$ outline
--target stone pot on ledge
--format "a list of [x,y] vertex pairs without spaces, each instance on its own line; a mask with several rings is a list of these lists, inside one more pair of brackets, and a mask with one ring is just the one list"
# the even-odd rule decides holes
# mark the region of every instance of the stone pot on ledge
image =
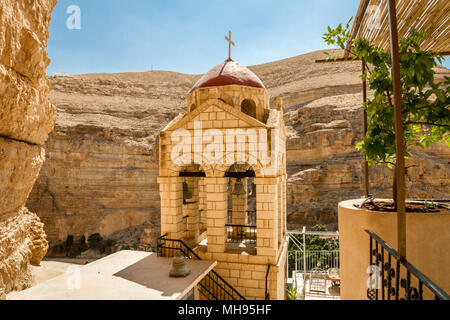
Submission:
[[[370,276],[367,272],[370,261],[370,237],[364,230],[371,230],[397,251],[397,218],[395,212],[386,212],[372,211],[354,206],[362,203],[362,199],[342,201],[338,206],[339,240],[340,246],[341,300],[367,300],[367,280]],[[407,260],[444,290],[450,293],[450,273],[448,269],[450,265],[450,213],[406,213],[407,251]]]

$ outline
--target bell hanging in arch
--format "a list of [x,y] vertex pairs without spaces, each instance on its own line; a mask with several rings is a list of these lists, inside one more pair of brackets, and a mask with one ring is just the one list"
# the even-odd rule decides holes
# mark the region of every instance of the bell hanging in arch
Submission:
[[244,187],[242,183],[241,178],[238,178],[235,184],[234,189],[233,195],[237,195],[237,196],[246,194]]
[[249,197],[252,198],[256,197],[256,184],[254,183],[252,183],[251,190],[249,194]]
[[175,255],[173,261],[172,268],[170,271],[169,276],[172,277],[184,277],[188,276],[191,272],[186,266],[184,254],[179,250],[178,250]]

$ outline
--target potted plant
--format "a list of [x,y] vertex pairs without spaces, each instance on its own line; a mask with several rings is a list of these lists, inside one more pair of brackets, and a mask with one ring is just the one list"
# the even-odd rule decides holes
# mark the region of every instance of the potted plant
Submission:
[[303,295],[300,296],[296,288],[292,285],[288,285],[287,290],[287,299],[290,300],[304,300],[304,299]]

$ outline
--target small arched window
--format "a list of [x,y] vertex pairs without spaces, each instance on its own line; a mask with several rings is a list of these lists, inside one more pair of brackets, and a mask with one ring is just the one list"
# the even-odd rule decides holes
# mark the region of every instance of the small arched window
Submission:
[[241,112],[242,112],[254,118],[256,118],[256,106],[255,102],[249,99],[246,99],[242,101],[241,106]]
[[190,112],[194,111],[196,109],[196,105],[195,104],[191,104],[190,108]]

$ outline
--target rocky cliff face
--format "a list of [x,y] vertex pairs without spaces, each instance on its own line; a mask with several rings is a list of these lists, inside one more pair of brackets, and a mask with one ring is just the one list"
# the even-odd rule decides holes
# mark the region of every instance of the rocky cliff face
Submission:
[[0,6],[0,195],[0,300],[8,291],[25,288],[30,285],[29,264],[39,264],[47,251],[48,245],[42,224],[37,216],[24,207],[26,201],[45,159],[44,144],[55,123],[56,110],[48,98],[49,86],[45,71],[49,61],[45,50],[47,42],[52,9],[56,4],[56,0],[3,0]]
[[[56,127],[47,144],[48,157],[28,202],[29,207],[36,211],[44,222],[51,242],[64,241],[69,233],[77,237],[99,232],[104,236],[142,224],[147,224],[145,236],[148,242],[159,231],[159,190],[156,182],[157,170],[156,133],[180,112],[186,110],[186,94],[199,77],[169,72],[152,71],[143,73],[111,74],[96,74],[52,79],[51,101],[59,108]],[[344,199],[360,197],[364,194],[362,182],[362,157],[355,149],[355,145],[362,138],[361,81],[359,77],[361,68],[359,62],[316,64],[315,60],[324,58],[323,52],[315,52],[297,57],[250,68],[262,79],[273,99],[283,97],[289,138],[287,148],[289,182],[288,189],[288,222],[290,228],[321,223],[335,229],[337,220],[337,203]],[[408,176],[410,197],[441,196],[448,192],[449,158],[448,148],[442,147],[418,152]],[[371,168],[372,190],[376,196],[390,196],[391,174],[387,168]],[[439,68],[440,76],[450,73],[447,69]]]
[[153,229],[153,238],[158,233],[160,211],[159,198],[159,187],[156,181],[158,173],[158,160],[156,138],[161,126],[174,118],[184,107],[183,102],[184,96],[192,82],[193,77],[169,72],[110,75],[89,75],[77,77],[51,79],[52,85],[51,100],[58,108],[57,124],[47,144],[47,159],[50,163],[42,168],[41,174],[29,198],[28,205],[39,213],[51,242],[64,241],[68,235],[74,235],[76,240],[83,235],[87,237],[94,233],[99,233],[104,237],[109,237],[122,230],[142,230],[134,227],[149,224],[145,230]]

